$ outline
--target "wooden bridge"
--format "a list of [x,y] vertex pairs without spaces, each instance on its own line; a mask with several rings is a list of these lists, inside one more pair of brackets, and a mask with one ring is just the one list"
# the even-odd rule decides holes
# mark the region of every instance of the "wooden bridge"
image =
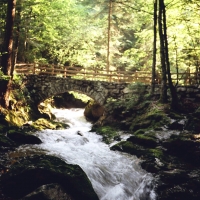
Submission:
[[[15,67],[15,73],[18,74],[24,74],[47,75],[61,77],[71,77],[74,79],[80,79],[86,80],[114,82],[131,83],[139,82],[144,83],[150,85],[152,80],[151,81],[152,74],[151,72],[141,71],[128,72],[126,71],[118,71],[104,70],[85,68],[81,67],[67,66],[50,65],[40,64],[26,64],[22,63],[24,64],[16,64]],[[174,84],[181,85],[190,85],[199,84],[200,82],[200,72],[192,73],[188,73],[187,71],[183,73],[171,73],[172,80]],[[157,72],[155,82],[160,85],[161,79],[161,74]]]

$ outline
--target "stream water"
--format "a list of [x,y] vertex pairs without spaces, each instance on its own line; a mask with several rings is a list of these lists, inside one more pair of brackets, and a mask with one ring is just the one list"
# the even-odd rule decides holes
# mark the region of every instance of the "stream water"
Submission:
[[[140,161],[137,157],[110,150],[108,145],[102,142],[102,137],[90,131],[92,124],[86,121],[83,115],[83,109],[69,109],[61,110],[55,109],[54,112],[58,120],[66,123],[70,125],[70,128],[63,130],[47,130],[36,132],[36,135],[41,139],[43,143],[39,145],[36,145],[23,147],[23,150],[28,150],[28,148],[34,148],[42,150],[46,150],[49,154],[54,155],[61,158],[70,164],[77,164],[84,170],[91,182],[95,191],[97,194],[100,200],[153,200],[157,198],[153,189],[153,184],[154,180],[153,176],[142,169],[139,164]],[[79,130],[81,135],[77,134]]]

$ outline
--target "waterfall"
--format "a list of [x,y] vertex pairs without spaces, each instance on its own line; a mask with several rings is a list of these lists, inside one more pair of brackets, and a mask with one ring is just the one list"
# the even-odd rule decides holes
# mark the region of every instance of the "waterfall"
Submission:
[[77,164],[84,170],[91,182],[95,191],[97,194],[100,200],[153,200],[157,198],[153,189],[153,183],[154,179],[153,176],[142,169],[139,164],[140,160],[135,156],[113,151],[110,150],[108,145],[102,142],[102,137],[92,132],[90,132],[92,124],[90,122],[86,121],[83,115],[83,109],[55,109],[54,112],[58,121],[64,122],[70,125],[69,129],[61,130],[49,130],[39,131],[35,133],[42,141],[43,143],[39,145],[34,145],[31,147],[26,146],[24,150],[27,148],[33,148],[47,151],[47,153],[61,158],[70,164]]

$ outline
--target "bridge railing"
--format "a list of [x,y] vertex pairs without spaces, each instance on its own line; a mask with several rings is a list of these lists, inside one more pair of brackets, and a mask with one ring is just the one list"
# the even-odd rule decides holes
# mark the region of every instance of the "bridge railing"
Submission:
[[[64,77],[72,77],[76,79],[99,80],[111,82],[125,82],[129,83],[140,82],[147,84],[151,84],[151,76],[152,74],[150,72],[142,71],[129,72],[125,71],[121,71],[101,70],[84,68],[80,67],[64,66],[49,65],[39,64],[33,63],[35,64],[28,64],[23,63],[19,64],[15,64],[15,73],[18,74],[27,74],[48,75]],[[176,83],[184,85],[199,84],[200,82],[200,72],[196,73],[189,73],[183,72],[185,73],[171,73],[172,81],[173,81],[175,85]],[[161,75],[160,73],[156,73],[156,80],[155,80],[157,84],[160,84],[161,79]]]

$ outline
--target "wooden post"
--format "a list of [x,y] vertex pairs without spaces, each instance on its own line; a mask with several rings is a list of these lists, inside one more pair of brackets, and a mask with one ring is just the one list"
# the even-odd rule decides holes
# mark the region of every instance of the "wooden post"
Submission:
[[84,67],[84,81],[86,78],[86,69]]
[[66,78],[66,66],[64,66],[64,78]]
[[52,75],[54,75],[55,70],[55,66],[53,64],[52,71]]
[[119,83],[120,81],[120,74],[118,70],[117,72],[117,77]]
[[32,71],[34,75],[35,73],[36,63],[33,64],[33,68]]

